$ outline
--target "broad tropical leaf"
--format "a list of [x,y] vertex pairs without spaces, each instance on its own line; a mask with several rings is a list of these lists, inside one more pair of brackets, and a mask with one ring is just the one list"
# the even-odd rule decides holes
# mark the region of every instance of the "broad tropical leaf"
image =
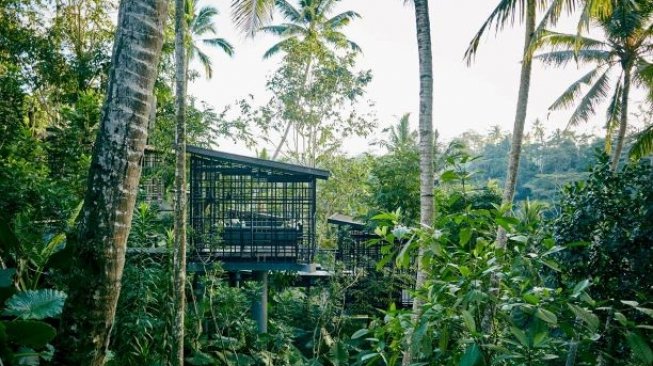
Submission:
[[8,339],[9,340],[22,346],[37,349],[45,347],[48,343],[52,341],[56,335],[56,331],[54,327],[44,322],[35,320],[16,320],[14,321],[4,322],[5,331]]
[[13,278],[16,271],[16,269],[14,268],[8,268],[6,269],[0,269],[0,287],[10,287],[13,283]]
[[52,317],[56,317],[61,314],[65,300],[67,296],[64,292],[50,289],[42,289],[40,290],[30,290],[17,293],[7,300],[5,304],[5,309],[2,315],[14,316],[23,319],[42,319]]
[[647,341],[637,334],[633,332],[629,332],[626,336],[627,341],[634,354],[638,359],[642,361],[644,365],[649,365],[653,364],[653,351],[649,345],[648,345]]

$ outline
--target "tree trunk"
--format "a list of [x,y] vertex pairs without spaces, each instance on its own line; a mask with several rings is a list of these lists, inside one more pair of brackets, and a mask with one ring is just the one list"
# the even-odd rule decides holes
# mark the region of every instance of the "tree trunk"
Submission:
[[174,221],[174,244],[173,255],[174,277],[174,306],[175,312],[173,324],[173,347],[172,364],[178,366],[184,366],[184,325],[186,300],[185,295],[186,273],[186,166],[186,117],[187,55],[185,48],[186,25],[184,4],[185,0],[175,0],[175,62],[176,104],[176,143],[175,192]]
[[141,171],[141,161],[146,143],[148,122],[153,102],[151,97],[156,79],[163,40],[163,29],[167,14],[167,0],[124,1],[120,5],[106,99],[103,108],[100,126],[94,148],[84,203],[78,224],[77,235],[70,238],[67,250],[71,251],[71,267],[67,275],[69,296],[62,315],[62,332],[56,355],[56,363],[62,365],[104,365],[119,294],[125,259],[126,244],[132,219]]
[[619,131],[617,142],[612,158],[611,165],[611,170],[616,171],[618,167],[625,139],[628,117],[628,102],[631,83],[631,65],[626,65],[624,72],[624,78],[623,91],[621,103],[621,111]]
[[[422,227],[431,227],[434,213],[433,190],[433,77],[431,37],[428,0],[414,0],[416,24],[416,29],[419,59],[420,87],[419,136],[420,172],[420,223]],[[417,270],[415,284],[415,289],[419,290],[424,284],[426,277],[426,273],[422,263],[423,253],[423,248],[420,246],[417,258]],[[407,366],[412,362],[414,350],[411,343],[412,332],[406,335],[408,348],[404,353],[402,364]],[[412,313],[413,321],[417,321],[421,313],[423,303],[416,295],[413,300],[413,309]]]
[[[536,5],[535,0],[527,0],[526,21],[523,58],[521,71],[517,105],[512,137],[511,146],[506,179],[502,200],[502,205],[508,205],[512,204],[516,184],[522,145],[528,102],[532,64],[532,58],[526,56],[532,38],[535,30],[536,10]],[[497,248],[502,249],[506,247],[507,243],[507,234],[503,227],[499,227],[497,234]]]
[[[290,119],[287,123],[284,133],[280,142],[275,150],[271,160],[276,160],[281,150],[287,139],[290,130],[292,125],[292,121]],[[312,57],[308,60],[305,71],[302,89],[304,94],[306,91],[306,87],[308,82],[310,71],[311,71]]]

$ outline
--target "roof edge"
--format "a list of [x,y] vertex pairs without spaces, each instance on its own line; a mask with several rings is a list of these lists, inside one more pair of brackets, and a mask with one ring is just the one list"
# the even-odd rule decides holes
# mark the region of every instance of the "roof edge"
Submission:
[[253,165],[259,167],[282,170],[290,173],[310,175],[320,179],[328,179],[331,173],[327,170],[307,167],[299,165],[264,159],[251,157],[229,153],[188,145],[186,149],[188,153],[196,155],[225,160],[233,162]]

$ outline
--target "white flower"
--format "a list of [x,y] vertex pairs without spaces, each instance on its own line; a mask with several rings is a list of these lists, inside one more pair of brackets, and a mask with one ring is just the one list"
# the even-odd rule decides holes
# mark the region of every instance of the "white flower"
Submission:
[[401,239],[405,237],[409,232],[410,234],[411,229],[407,227],[402,225],[398,225],[391,231],[392,233],[396,238]]
[[436,229],[433,234],[433,238],[437,240],[441,238],[443,234],[441,230],[438,230]]

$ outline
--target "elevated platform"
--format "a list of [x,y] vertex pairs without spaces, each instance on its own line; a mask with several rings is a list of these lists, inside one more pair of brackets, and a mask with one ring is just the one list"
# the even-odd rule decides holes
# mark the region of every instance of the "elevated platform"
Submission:
[[[319,265],[315,263],[296,263],[296,256],[288,255],[259,257],[258,260],[243,260],[241,256],[242,249],[232,255],[222,249],[219,251],[213,251],[206,249],[200,251],[187,251],[187,268],[188,272],[202,272],[212,269],[217,262],[220,262],[220,267],[228,272],[241,271],[284,271],[310,274],[316,272]],[[171,254],[170,250],[166,248],[127,248],[127,254],[144,254],[153,257],[164,257]]]

